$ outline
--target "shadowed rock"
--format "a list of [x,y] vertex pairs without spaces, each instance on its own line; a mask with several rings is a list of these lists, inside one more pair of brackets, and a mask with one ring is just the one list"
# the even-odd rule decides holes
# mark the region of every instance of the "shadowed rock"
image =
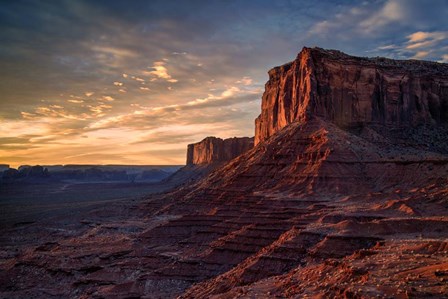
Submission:
[[253,147],[254,142],[254,138],[245,137],[237,138],[237,137],[225,139],[214,137],[208,137],[197,143],[188,145],[187,156],[187,165],[208,164],[216,162],[223,162],[228,161],[242,154]]

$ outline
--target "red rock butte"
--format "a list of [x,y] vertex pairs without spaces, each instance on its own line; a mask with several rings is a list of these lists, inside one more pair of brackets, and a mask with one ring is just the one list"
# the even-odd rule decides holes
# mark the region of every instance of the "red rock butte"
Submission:
[[304,120],[310,116],[322,117],[341,127],[348,127],[369,124],[377,124],[389,127],[414,126],[421,124],[448,124],[448,65],[439,63],[412,60],[402,61],[380,58],[363,58],[350,56],[335,50],[326,50],[319,48],[304,48],[293,62],[269,70],[269,80],[266,84],[262,100],[262,112],[256,120],[255,145],[266,139],[295,120]]

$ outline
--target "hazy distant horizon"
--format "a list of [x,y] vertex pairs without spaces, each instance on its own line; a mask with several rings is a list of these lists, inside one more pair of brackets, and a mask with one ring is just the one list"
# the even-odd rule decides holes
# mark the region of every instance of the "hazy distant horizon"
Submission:
[[32,166],[53,167],[60,166],[65,167],[69,166],[80,167],[93,167],[97,166],[108,167],[118,167],[116,166],[123,167],[162,167],[181,166],[185,166],[186,164],[187,163],[181,164],[128,164],[47,164],[43,163],[31,164],[18,164],[14,165],[6,163],[0,163],[0,165],[9,165],[10,168],[13,168],[18,169],[18,167],[23,166]]

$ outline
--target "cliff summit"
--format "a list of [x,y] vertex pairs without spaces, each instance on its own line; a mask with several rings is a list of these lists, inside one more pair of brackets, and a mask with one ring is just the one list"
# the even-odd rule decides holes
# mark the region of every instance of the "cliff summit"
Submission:
[[216,162],[223,162],[231,160],[252,148],[254,144],[254,138],[244,137],[239,138],[237,137],[225,139],[214,137],[208,137],[199,142],[188,145],[187,156],[187,165],[209,164]]
[[448,64],[413,60],[395,60],[383,58],[366,58],[350,56],[339,51],[305,47],[292,62],[274,68],[269,71],[269,80],[266,84],[262,100],[262,112],[256,120],[255,145],[268,138],[293,121],[303,121],[310,115],[322,117],[343,128],[365,125],[381,125],[396,128],[404,126],[413,127],[424,125],[434,126],[448,123]]

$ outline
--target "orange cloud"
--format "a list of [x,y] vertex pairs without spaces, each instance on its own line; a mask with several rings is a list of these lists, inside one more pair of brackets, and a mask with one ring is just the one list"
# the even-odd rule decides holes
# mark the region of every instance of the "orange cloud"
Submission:
[[153,71],[147,72],[143,72],[146,74],[155,76],[158,78],[167,80],[169,82],[174,83],[179,81],[177,79],[173,79],[171,75],[169,74],[167,69],[165,66],[165,62],[163,61],[155,61],[153,65],[153,66],[148,68],[153,69]]

